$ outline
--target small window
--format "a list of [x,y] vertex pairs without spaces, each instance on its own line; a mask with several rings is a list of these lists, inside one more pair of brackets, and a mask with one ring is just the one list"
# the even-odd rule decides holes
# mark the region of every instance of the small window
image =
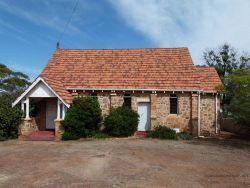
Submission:
[[63,107],[64,107],[62,103],[60,103],[59,109],[60,115],[60,119],[63,119]]
[[123,106],[127,106],[127,107],[131,108],[131,95],[127,94],[125,94],[124,97],[124,101]]
[[170,114],[177,114],[178,112],[178,99],[176,95],[170,95]]

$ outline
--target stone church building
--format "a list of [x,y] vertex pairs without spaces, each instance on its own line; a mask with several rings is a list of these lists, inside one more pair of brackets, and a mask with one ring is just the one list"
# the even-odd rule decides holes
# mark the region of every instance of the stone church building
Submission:
[[[32,84],[12,105],[20,105],[25,113],[25,117],[20,128],[20,135],[26,135],[35,130],[55,130],[56,137],[59,138],[62,130],[60,122],[64,119],[66,111],[71,105],[74,97],[91,95],[98,98],[102,111],[103,115],[108,114],[111,108],[126,105],[139,113],[140,119],[138,127],[138,131],[147,131],[158,125],[163,125],[174,129],[177,131],[190,131],[193,135],[202,136],[217,134],[220,128],[218,122],[218,115],[220,107],[220,98],[215,88],[222,83],[214,67],[198,67],[194,65],[189,52],[187,48],[160,48],[138,49],[67,49],[57,48],[46,66],[39,76]],[[31,118],[29,111],[33,104],[38,108],[38,112]]]

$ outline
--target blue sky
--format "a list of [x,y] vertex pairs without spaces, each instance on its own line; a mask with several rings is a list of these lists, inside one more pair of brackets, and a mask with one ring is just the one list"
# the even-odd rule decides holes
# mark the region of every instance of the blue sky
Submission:
[[[158,47],[189,47],[195,64],[201,64],[202,52],[207,48],[215,47],[225,42],[229,42],[239,50],[249,51],[250,37],[250,0],[244,0],[146,0],[80,0],[70,23],[61,41],[60,46],[64,48],[135,48]],[[41,71],[54,51],[58,40],[71,13],[76,0],[0,0],[0,62],[15,70],[24,72],[34,79]]]

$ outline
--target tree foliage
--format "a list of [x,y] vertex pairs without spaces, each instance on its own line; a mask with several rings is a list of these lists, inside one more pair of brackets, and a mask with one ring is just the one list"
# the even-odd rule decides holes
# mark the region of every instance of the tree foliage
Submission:
[[172,129],[168,127],[160,125],[158,125],[158,126],[154,128],[154,129],[149,132],[149,137],[153,138],[166,139],[176,140],[178,138],[175,130]]
[[229,92],[232,96],[232,99],[229,105],[227,110],[231,113],[233,117],[239,124],[248,125],[250,126],[250,69],[239,69],[235,71],[228,75],[228,81],[231,86],[227,91],[228,94]]
[[224,44],[216,49],[212,49],[206,50],[203,54],[204,61],[208,66],[212,66],[216,68],[217,72],[221,79],[223,83],[223,85],[216,89],[226,94],[224,94],[221,102],[223,111],[225,111],[225,107],[229,105],[232,99],[233,95],[233,93],[228,91],[232,91],[233,87],[227,76],[235,71],[235,70],[240,69],[249,69],[250,67],[250,55],[246,53],[241,53],[241,54],[230,45],[228,44]]
[[215,67],[222,81],[224,81],[225,76],[231,73],[235,70],[240,68],[241,69],[250,68],[250,57],[249,55],[245,53],[239,54],[232,46],[228,44],[224,44],[216,49],[211,49],[207,50],[203,53],[203,57],[206,64],[206,65]]
[[79,97],[74,99],[72,107],[67,111],[65,118],[62,124],[65,130],[65,132],[67,132],[78,137],[83,137],[92,136],[95,132],[99,130],[99,124],[102,120],[101,111],[99,103],[96,97]]
[[104,132],[111,136],[118,137],[125,137],[133,135],[134,133],[137,129],[139,121],[139,117],[138,113],[134,111],[130,108],[126,106],[122,106],[122,107],[115,108],[111,110],[110,114],[105,118],[104,123],[105,127]]
[[14,92],[23,89],[29,85],[29,78],[26,74],[19,72],[17,72],[13,71],[6,66],[7,65],[1,64],[0,65],[0,89],[3,89],[7,91]]
[[21,121],[22,112],[21,111],[19,107],[16,107],[12,108],[12,102],[16,99],[19,94],[20,93],[7,93],[0,96],[0,140],[8,139],[13,138],[17,138],[18,134],[18,127]]
[[217,49],[212,49],[205,51],[203,55],[206,65],[215,67],[224,85],[217,88],[217,89],[224,92],[221,104],[223,111],[223,115],[232,115],[235,120],[240,124],[249,125],[250,123],[249,116],[250,118],[250,59],[250,55],[246,53],[240,53],[236,51],[233,47],[227,44],[225,44]]

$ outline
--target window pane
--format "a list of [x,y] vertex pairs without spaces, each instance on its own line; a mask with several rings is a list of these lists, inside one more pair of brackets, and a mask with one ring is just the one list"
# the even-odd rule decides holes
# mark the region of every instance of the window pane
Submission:
[[127,94],[125,94],[124,97],[124,101],[123,106],[127,106],[127,107],[131,108],[131,96]]
[[178,108],[178,99],[176,95],[171,95],[170,98],[170,114],[177,114]]
[[60,115],[60,119],[62,119],[62,114],[63,108],[63,104],[60,104],[59,109]]

